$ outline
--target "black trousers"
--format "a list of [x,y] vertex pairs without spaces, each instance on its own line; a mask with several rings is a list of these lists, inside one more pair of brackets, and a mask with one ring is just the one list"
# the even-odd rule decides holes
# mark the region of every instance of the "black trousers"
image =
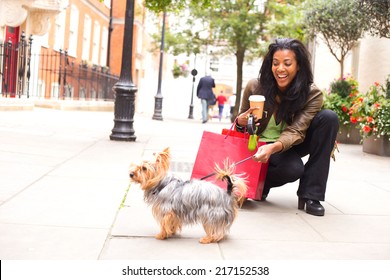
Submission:
[[[297,193],[299,197],[315,200],[324,201],[325,195],[330,163],[330,157],[339,128],[338,116],[332,110],[322,110],[314,117],[308,129],[304,142],[291,148],[285,152],[273,154],[269,160],[269,165],[265,182],[264,190],[264,194],[268,193],[270,188],[282,186],[287,183],[294,182],[299,179],[299,187]],[[302,162],[302,157],[309,155],[306,165]]]

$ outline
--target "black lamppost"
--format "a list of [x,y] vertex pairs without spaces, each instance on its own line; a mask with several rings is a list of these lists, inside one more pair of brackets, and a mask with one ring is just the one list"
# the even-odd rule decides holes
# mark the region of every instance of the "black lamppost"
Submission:
[[193,119],[193,109],[194,107],[193,102],[194,90],[195,76],[197,75],[198,71],[196,69],[196,54],[195,52],[194,63],[194,68],[191,72],[191,74],[193,77],[192,85],[191,102],[189,110],[189,114],[188,119]]
[[192,89],[191,98],[191,102],[190,106],[188,119],[192,119],[194,118],[193,115],[193,109],[194,107],[193,102],[194,90],[195,76],[197,75],[198,71],[195,69],[194,68],[191,72],[192,77],[193,75]]
[[163,120],[162,113],[162,103],[163,97],[161,91],[162,75],[163,57],[164,51],[165,31],[165,21],[166,13],[164,10],[163,15],[162,33],[161,37],[160,56],[159,68],[158,85],[157,93],[155,97],[155,101],[154,114],[152,118],[154,120]]
[[132,77],[132,68],[133,34],[134,12],[134,0],[127,0],[126,3],[125,24],[122,57],[121,74],[118,82],[114,86],[113,88],[116,94],[115,102],[114,123],[114,127],[110,136],[110,140],[125,141],[135,141],[136,139],[135,132],[133,128],[135,105],[135,95],[137,88],[133,82]]

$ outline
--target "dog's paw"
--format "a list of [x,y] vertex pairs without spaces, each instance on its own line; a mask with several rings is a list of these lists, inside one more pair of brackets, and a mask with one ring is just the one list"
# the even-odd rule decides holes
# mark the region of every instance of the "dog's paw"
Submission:
[[210,237],[206,236],[204,237],[203,237],[198,241],[202,244],[209,244],[215,241],[214,240],[214,239]]
[[165,240],[167,237],[167,235],[163,233],[158,233],[160,234],[155,235],[155,238],[159,240]]

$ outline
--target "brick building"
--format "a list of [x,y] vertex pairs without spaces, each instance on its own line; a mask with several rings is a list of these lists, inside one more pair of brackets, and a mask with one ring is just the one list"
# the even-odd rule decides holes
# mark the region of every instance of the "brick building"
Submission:
[[22,67],[19,67],[18,54],[21,54],[23,45],[19,45],[20,37],[27,38],[31,34],[39,36],[45,34],[49,29],[51,19],[55,17],[64,7],[62,2],[58,0],[0,0],[0,94],[13,97],[21,86],[17,86],[21,77],[18,70]]
[[[97,99],[113,99],[112,87],[120,74],[126,0],[13,0],[0,0],[0,71],[2,78],[0,84],[0,95],[8,97],[25,95],[39,98],[78,99],[92,100]],[[138,40],[142,40],[142,34],[137,31],[142,30],[143,14],[142,0],[136,0],[136,19],[134,23],[134,46],[139,46]],[[140,73],[142,45],[139,47],[133,47],[133,77],[136,82]],[[7,44],[10,37],[12,41],[12,45]]]

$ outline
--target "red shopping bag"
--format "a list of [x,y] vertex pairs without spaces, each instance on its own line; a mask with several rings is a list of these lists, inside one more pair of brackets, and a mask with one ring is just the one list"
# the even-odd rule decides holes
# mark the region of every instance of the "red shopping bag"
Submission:
[[[266,163],[262,163],[259,177],[258,190],[261,190],[261,192],[259,191],[256,192],[256,197],[253,199],[260,200],[261,198],[262,192],[264,188],[264,184],[267,173],[268,167],[268,162]],[[244,133],[233,130],[232,131],[233,126],[229,129],[224,129],[222,130],[222,134],[227,136],[232,135],[232,136],[247,139],[249,139],[249,135],[248,133]],[[260,146],[266,144],[265,142],[258,141],[258,146]]]
[[[254,155],[255,151],[248,151],[248,140],[243,133],[239,134],[237,132],[227,135],[204,131],[202,137],[192,172],[191,178],[198,179],[202,178],[214,172],[215,170],[215,164],[218,164],[221,168],[226,158],[229,158],[231,163],[239,162],[242,160]],[[236,174],[243,174],[247,181],[248,189],[246,197],[252,199],[260,200],[264,186],[264,182],[267,165],[250,159],[241,163],[236,166]],[[204,180],[209,180],[226,189],[226,182],[216,182],[214,175]],[[259,146],[265,144],[264,142],[259,142]]]

